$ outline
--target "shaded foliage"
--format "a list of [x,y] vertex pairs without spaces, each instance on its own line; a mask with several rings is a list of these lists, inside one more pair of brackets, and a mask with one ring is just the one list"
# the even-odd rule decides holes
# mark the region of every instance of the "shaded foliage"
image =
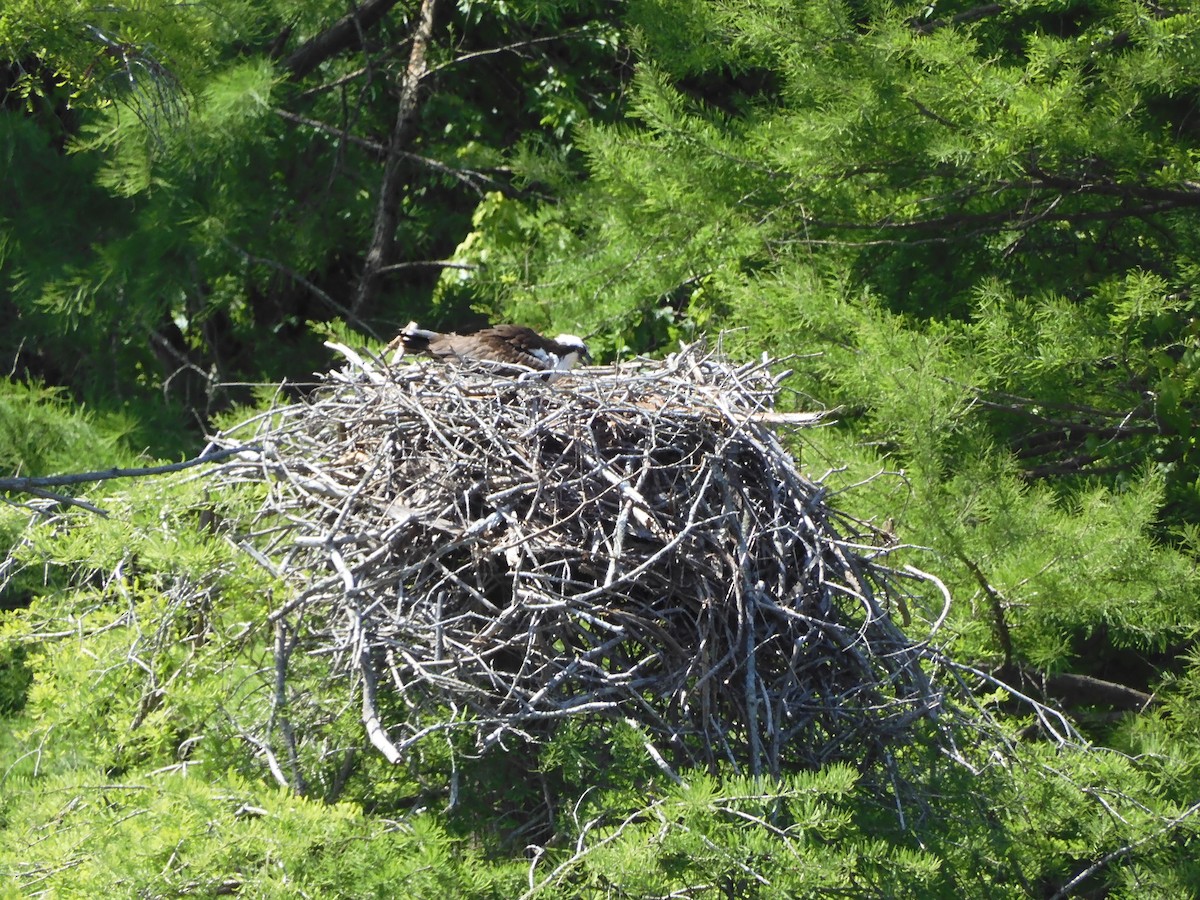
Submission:
[[[555,142],[569,155],[568,133],[583,118],[612,116],[622,72],[606,62],[616,44],[612,22],[587,3],[518,11],[491,3],[446,8],[436,25],[412,127],[401,147],[388,144],[414,8],[375,3],[347,31],[343,7],[280,4],[263,8],[233,2],[195,6],[179,18],[172,3],[95,12],[20,4],[2,21],[0,47],[15,61],[36,54],[36,66],[13,62],[0,123],[0,155],[30,161],[0,204],[5,316],[18,326],[6,331],[0,352],[16,366],[99,399],[152,404],[160,386],[169,402],[202,421],[246,393],[220,383],[302,376],[324,362],[317,323],[344,320],[363,334],[384,335],[426,308],[428,291],[445,258],[467,231],[476,199],[486,189],[517,193],[504,156],[522,142]],[[403,184],[393,202],[396,227],[377,302],[355,313],[352,307],[376,208],[376,193],[389,156],[403,169]]]

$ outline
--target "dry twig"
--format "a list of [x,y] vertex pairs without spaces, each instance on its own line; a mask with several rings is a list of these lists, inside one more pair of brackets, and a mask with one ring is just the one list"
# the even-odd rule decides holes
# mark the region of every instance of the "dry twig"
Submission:
[[215,476],[226,482],[263,481],[271,486],[254,528],[271,530],[272,542],[255,553],[296,588],[270,618],[287,623],[298,648],[321,654],[358,684],[371,744],[396,762],[427,736],[467,728],[482,750],[508,737],[536,738],[570,715],[632,716],[675,763],[714,766],[724,760],[753,773],[881,755],[917,720],[938,714],[942,697],[926,675],[928,645],[907,639],[887,613],[900,583],[825,500],[823,488],[805,478],[771,429],[779,386],[766,361],[736,366],[695,344],[666,360],[583,370],[550,385],[536,376],[423,363],[390,369],[345,350],[349,365],[304,403],[282,406],[215,441],[218,446],[259,445],[263,450],[226,463]]

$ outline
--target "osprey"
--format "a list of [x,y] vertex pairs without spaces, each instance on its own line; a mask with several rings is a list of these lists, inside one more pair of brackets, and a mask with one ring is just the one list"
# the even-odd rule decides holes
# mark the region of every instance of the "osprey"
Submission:
[[423,353],[438,359],[477,360],[530,368],[541,371],[567,371],[581,360],[590,361],[591,357],[584,341],[575,335],[561,334],[552,340],[527,327],[514,325],[499,325],[466,334],[436,332],[418,328],[416,322],[410,322],[390,344],[389,348],[401,347],[400,358],[405,352]]

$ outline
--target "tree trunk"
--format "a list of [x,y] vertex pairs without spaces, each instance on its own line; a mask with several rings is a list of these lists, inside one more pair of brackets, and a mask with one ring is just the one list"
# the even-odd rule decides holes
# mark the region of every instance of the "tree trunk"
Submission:
[[402,83],[395,122],[388,145],[383,177],[381,182],[372,238],[357,289],[350,310],[359,317],[366,316],[377,292],[382,270],[390,261],[399,213],[400,194],[403,185],[404,147],[409,140],[417,109],[421,83],[428,72],[427,50],[431,37],[437,0],[422,0],[418,21],[412,35],[412,47]]

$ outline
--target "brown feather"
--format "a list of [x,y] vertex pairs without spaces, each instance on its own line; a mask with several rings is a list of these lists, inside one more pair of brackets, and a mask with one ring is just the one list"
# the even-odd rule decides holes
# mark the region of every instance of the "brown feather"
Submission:
[[419,329],[414,321],[408,325],[390,346],[402,344],[405,352],[423,353],[438,359],[483,360],[512,365],[519,365],[538,370],[550,370],[571,354],[586,355],[586,348],[563,344],[542,335],[528,327],[509,324],[497,325],[466,334],[452,332],[440,333]]

